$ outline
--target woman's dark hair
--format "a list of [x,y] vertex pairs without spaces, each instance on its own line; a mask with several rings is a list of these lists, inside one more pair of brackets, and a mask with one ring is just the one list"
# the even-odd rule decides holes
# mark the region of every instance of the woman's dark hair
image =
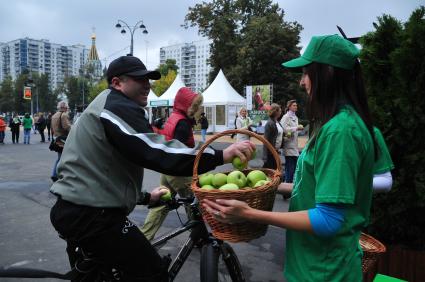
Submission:
[[375,149],[375,159],[377,155],[376,144],[374,135],[372,118],[368,106],[366,93],[361,70],[360,64],[357,60],[353,70],[347,70],[320,63],[312,63],[303,68],[303,73],[308,75],[311,82],[311,90],[307,107],[307,115],[310,120],[311,129],[310,134],[311,139],[309,148],[313,148],[319,131],[323,125],[336,115],[342,106],[348,104],[352,106],[362,119],[372,137]]

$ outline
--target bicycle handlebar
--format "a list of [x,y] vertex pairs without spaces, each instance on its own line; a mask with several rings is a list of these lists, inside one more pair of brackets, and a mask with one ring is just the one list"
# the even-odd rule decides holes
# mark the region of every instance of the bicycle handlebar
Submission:
[[160,200],[154,204],[148,206],[149,209],[164,205],[168,208],[171,209],[178,209],[180,206],[185,205],[185,206],[188,205],[197,204],[198,202],[197,198],[193,197],[195,196],[190,196],[188,197],[179,197],[177,198],[175,197],[168,201],[164,201]]

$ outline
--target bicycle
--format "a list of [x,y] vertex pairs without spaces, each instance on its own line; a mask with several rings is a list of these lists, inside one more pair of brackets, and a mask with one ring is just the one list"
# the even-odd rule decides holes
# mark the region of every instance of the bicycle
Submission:
[[[177,255],[172,262],[170,254],[162,258],[168,270],[168,280],[173,281],[177,275],[194,248],[200,248],[201,253],[200,268],[200,280],[203,282],[234,281],[241,282],[245,281],[241,266],[235,252],[229,244],[218,239],[209,233],[200,211],[197,198],[193,197],[186,198],[175,198],[170,201],[165,203],[170,210],[176,210],[178,215],[178,207],[183,206],[189,210],[191,215],[187,222],[183,223],[179,217],[182,225],[168,233],[152,241],[152,245],[158,249],[171,239],[187,231],[190,231],[189,237],[179,250]],[[76,250],[77,259],[73,268],[65,274],[48,271],[47,270],[15,267],[7,269],[0,269],[0,277],[19,278],[55,278],[64,280],[98,282],[123,281],[121,271],[114,266],[108,265],[84,252],[81,248],[77,247]]]

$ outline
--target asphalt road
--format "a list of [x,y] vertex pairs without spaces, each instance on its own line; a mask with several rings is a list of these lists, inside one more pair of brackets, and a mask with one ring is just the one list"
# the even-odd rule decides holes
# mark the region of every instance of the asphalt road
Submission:
[[[31,145],[17,144],[11,144],[10,137],[10,132],[6,132],[5,145],[0,146],[0,267],[21,266],[63,272],[69,270],[64,241],[60,239],[50,223],[49,216],[50,209],[55,201],[55,197],[49,193],[51,169],[57,154],[48,150],[48,143],[39,143],[40,138],[38,134],[31,136]],[[275,227],[269,227],[268,232],[265,236],[247,243],[240,243],[232,244],[239,258],[248,281],[285,281],[282,274],[285,246],[285,231]],[[195,249],[181,270],[175,281],[199,281],[199,268],[200,252]],[[176,255],[179,247],[187,239],[187,234],[182,234],[161,248],[160,253]],[[180,225],[176,212],[171,212],[158,233],[159,236]],[[159,184],[159,174],[153,171],[145,170],[144,189],[150,190]],[[147,207],[140,206],[129,216],[135,223],[142,225],[147,214]],[[281,211],[287,211],[288,202],[283,201],[279,195],[275,201],[274,210]],[[6,279],[0,278],[2,282],[32,281],[35,279]],[[213,143],[214,148],[222,148],[227,147],[229,143]],[[257,159],[250,162],[251,167],[259,166],[263,163]],[[230,165],[223,165],[215,170],[230,170]],[[261,158],[261,145],[256,157]],[[55,279],[46,279],[42,281],[60,281]],[[184,212],[180,211],[181,218],[185,218]],[[24,138],[21,134],[21,143]]]

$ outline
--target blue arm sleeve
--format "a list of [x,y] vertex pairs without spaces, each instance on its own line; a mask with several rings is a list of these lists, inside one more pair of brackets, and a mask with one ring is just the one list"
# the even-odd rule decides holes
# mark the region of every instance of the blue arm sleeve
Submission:
[[345,208],[343,205],[325,204],[317,204],[316,208],[307,210],[309,217],[314,233],[319,236],[324,237],[329,237],[335,235],[340,229],[344,221]]

